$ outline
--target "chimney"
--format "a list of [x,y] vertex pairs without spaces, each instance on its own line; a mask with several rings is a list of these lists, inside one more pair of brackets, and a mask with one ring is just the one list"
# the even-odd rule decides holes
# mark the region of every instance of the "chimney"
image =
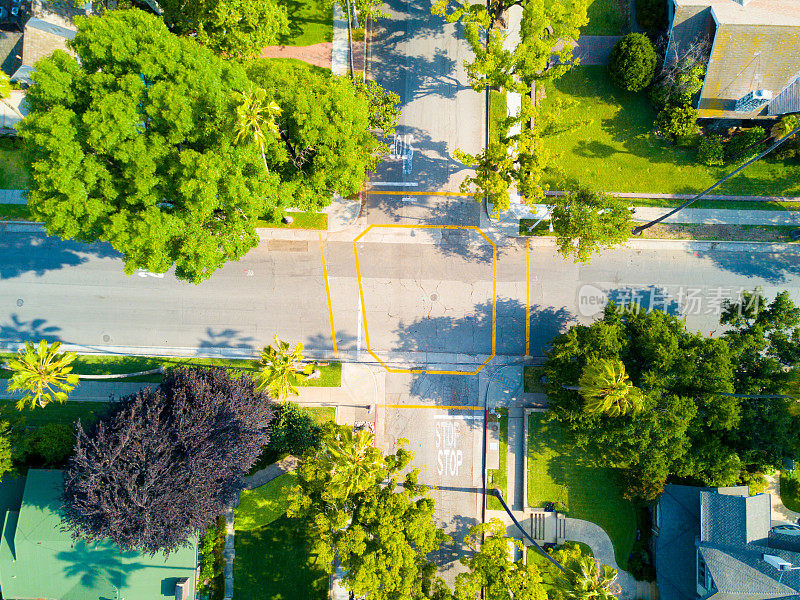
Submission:
[[176,582],[175,591],[175,600],[188,600],[190,597],[190,587],[188,578],[181,578]]

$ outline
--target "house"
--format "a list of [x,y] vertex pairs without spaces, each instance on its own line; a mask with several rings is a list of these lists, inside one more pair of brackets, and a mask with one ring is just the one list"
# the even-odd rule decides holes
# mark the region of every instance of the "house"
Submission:
[[707,71],[697,106],[700,118],[729,118],[733,119],[778,118],[782,115],[800,112],[800,0],[669,0],[669,38],[665,60],[674,62],[694,46],[705,44],[711,48],[707,53]]
[[63,491],[63,471],[31,469],[26,478],[13,479],[6,475],[0,486],[0,509],[3,513],[3,526],[0,541],[0,592],[5,600],[23,599],[72,600],[154,600],[166,598],[185,600],[195,598],[197,551],[196,543],[168,555],[160,554],[152,556],[134,551],[124,551],[109,541],[89,542],[74,539],[63,528],[61,516],[61,495]]
[[34,66],[39,59],[49,56],[56,50],[62,50],[73,56],[76,54],[66,46],[66,42],[75,38],[76,30],[35,17],[28,20],[25,25],[22,40],[22,51],[20,64],[11,77],[11,81],[29,85],[33,83],[29,74],[34,70]]
[[749,495],[748,487],[706,488],[670,484],[666,486],[657,506],[655,524],[655,559],[659,592],[661,600],[755,600],[800,598],[800,527],[793,524],[772,522],[770,494]]

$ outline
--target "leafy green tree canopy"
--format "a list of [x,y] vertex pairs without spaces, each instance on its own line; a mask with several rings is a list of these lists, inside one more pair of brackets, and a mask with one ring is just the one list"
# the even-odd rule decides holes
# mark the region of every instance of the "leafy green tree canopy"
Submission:
[[646,35],[638,33],[631,33],[621,38],[614,47],[610,55],[609,68],[609,74],[616,85],[628,91],[635,92],[641,91],[649,85],[655,73],[657,58],[655,48],[650,40]]
[[289,516],[307,519],[313,523],[313,550],[321,564],[332,570],[336,557],[344,570],[343,582],[346,588],[359,597],[375,600],[393,600],[399,598],[424,598],[433,589],[443,589],[443,585],[435,577],[436,567],[427,557],[448,539],[433,521],[434,502],[428,495],[428,488],[418,483],[418,471],[414,468],[402,476],[414,455],[404,448],[406,440],[399,440],[396,454],[384,456],[373,444],[372,434],[332,423],[326,425],[318,451],[305,457],[297,471],[299,483],[290,493]]
[[[478,92],[488,86],[528,95],[535,80],[558,78],[571,68],[572,52],[581,27],[588,22],[587,15],[588,0],[567,0],[556,2],[548,0],[525,0],[492,2],[487,10],[486,4],[472,3],[467,0],[438,0],[430,9],[434,15],[442,16],[448,23],[462,21],[465,37],[475,57],[473,61],[465,64],[470,85]],[[508,49],[505,44],[508,34],[498,27],[505,11],[513,5],[520,5],[523,12],[520,35],[520,42],[514,49]]]
[[577,190],[556,198],[552,216],[553,229],[556,236],[559,252],[566,257],[571,257],[578,262],[589,262],[592,254],[625,242],[631,234],[633,225],[630,209],[622,200],[601,192],[597,192],[580,186]]
[[336,76],[300,65],[288,65],[279,61],[257,60],[247,65],[248,76],[267,92],[268,99],[276,102],[282,113],[276,118],[281,136],[266,144],[265,151],[270,170],[279,174],[282,182],[282,191],[290,197],[293,206],[314,210],[329,204],[334,191],[345,197],[358,193],[366,178],[366,172],[374,170],[388,151],[388,146],[377,138],[376,129],[390,134],[398,117],[394,106],[400,101],[396,94],[386,93],[376,84],[356,84],[346,77]]
[[286,9],[275,0],[160,0],[159,4],[164,11],[163,18],[170,30],[180,35],[196,34],[198,41],[217,53],[225,56],[249,58],[258,55],[263,47],[276,43],[280,35],[288,31],[288,19]]
[[259,242],[254,229],[256,219],[278,203],[276,174],[267,174],[255,144],[234,144],[235,95],[250,87],[243,70],[190,40],[169,33],[160,19],[139,10],[115,10],[98,17],[78,18],[79,30],[71,44],[80,61],[58,52],[39,62],[27,100],[30,110],[19,131],[30,157],[33,185],[28,199],[34,216],[45,222],[48,233],[87,242],[106,241],[123,254],[127,275],[139,268],[161,273],[175,265],[177,277],[199,283],[228,260],[237,260]]

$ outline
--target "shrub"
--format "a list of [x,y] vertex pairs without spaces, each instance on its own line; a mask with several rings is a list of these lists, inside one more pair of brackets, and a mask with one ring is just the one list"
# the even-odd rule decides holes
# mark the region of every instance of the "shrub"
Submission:
[[725,159],[737,162],[745,162],[765,149],[765,144],[766,134],[764,129],[760,127],[754,127],[749,129],[737,131],[725,145]]
[[651,41],[644,34],[632,33],[625,36],[616,44],[611,53],[609,65],[609,71],[611,78],[619,87],[634,92],[641,91],[649,85],[654,75],[657,59],[655,49]]
[[673,141],[680,137],[693,136],[699,129],[696,123],[698,116],[698,111],[690,105],[675,105],[669,104],[662,109],[658,114],[656,120],[656,128],[666,137]]
[[724,163],[724,150],[723,141],[721,136],[712,135],[703,138],[699,146],[697,158],[698,162],[708,166],[722,166]]
[[50,423],[29,433],[20,439],[17,448],[17,460],[26,466],[35,467],[61,467],[73,452],[75,443],[75,434],[72,425],[63,423]]
[[288,402],[276,409],[276,414],[273,420],[271,437],[266,449],[278,454],[287,453],[302,456],[306,451],[317,448],[320,438],[320,429],[310,411],[292,402]]
[[666,0],[636,0],[636,20],[640,26],[652,35],[657,33],[662,30],[666,29],[667,23],[667,5]]

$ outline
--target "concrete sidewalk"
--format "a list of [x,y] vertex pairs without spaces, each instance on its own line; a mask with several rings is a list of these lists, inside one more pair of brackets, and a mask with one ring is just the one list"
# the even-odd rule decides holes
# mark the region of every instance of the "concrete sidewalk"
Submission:
[[[663,221],[665,223],[693,224],[714,225],[758,225],[781,226],[800,226],[800,211],[739,210],[721,209],[697,209],[689,207]],[[648,222],[667,214],[673,208],[651,207],[636,207],[634,216],[634,220],[638,222]]]

